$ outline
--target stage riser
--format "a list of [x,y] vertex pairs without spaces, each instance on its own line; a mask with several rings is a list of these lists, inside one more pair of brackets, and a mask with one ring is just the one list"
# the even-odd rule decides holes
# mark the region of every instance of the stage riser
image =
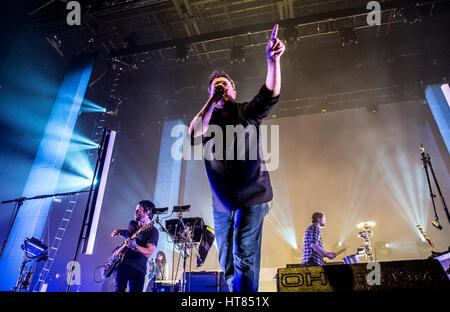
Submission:
[[414,260],[408,261],[379,262],[372,264],[365,263],[357,264],[343,264],[307,267],[291,267],[278,269],[277,278],[278,292],[325,292],[348,291],[380,291],[403,290],[434,289],[450,288],[450,283],[448,278],[440,263],[436,260]]

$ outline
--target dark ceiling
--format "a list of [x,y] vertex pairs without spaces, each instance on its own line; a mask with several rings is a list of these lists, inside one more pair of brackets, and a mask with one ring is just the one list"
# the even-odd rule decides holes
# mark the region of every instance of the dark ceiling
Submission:
[[[229,57],[232,45],[245,46],[246,52],[256,46],[265,44],[274,23],[279,23],[281,28],[280,37],[284,36],[289,28],[296,28],[298,40],[330,40],[331,36],[325,36],[346,28],[351,28],[363,33],[365,28],[375,32],[380,32],[385,28],[368,26],[366,21],[368,0],[305,0],[301,1],[287,0],[248,0],[244,1],[226,0],[178,0],[164,1],[152,0],[80,1],[82,10],[82,26],[68,26],[66,22],[67,11],[65,1],[55,1],[41,0],[31,2],[29,15],[41,34],[51,40],[56,35],[62,44],[61,50],[66,54],[78,53],[87,48],[104,51],[110,55],[121,55],[142,52],[150,55],[152,62],[165,61],[176,57],[175,45],[186,44],[189,48],[189,54],[203,61],[220,58]],[[386,27],[394,23],[403,23],[402,9],[408,1],[386,0],[380,1],[382,10],[382,25]],[[423,16],[433,16],[448,8],[443,9],[445,1],[419,1],[423,3],[418,8]],[[122,49],[126,40],[129,44],[127,50]],[[90,38],[94,39],[92,46],[87,47]]]
[[[116,70],[141,72],[177,65],[177,47],[187,46],[188,58],[184,64],[229,64],[231,51],[234,46],[241,47],[245,52],[246,59],[262,50],[267,41],[274,24],[280,24],[279,37],[286,42],[291,58],[290,71],[296,71],[300,84],[313,84],[311,77],[322,78],[323,73],[335,74],[334,80],[339,81],[339,74],[349,68],[354,70],[355,84],[347,83],[351,88],[339,92],[332,88],[325,96],[320,88],[308,88],[309,93],[298,94],[297,89],[285,90],[285,95],[273,116],[319,112],[331,103],[335,110],[357,106],[365,99],[377,99],[386,102],[397,101],[405,97],[405,87],[420,81],[431,81],[445,78],[449,69],[448,39],[444,44],[441,38],[448,38],[450,1],[381,0],[381,25],[374,27],[367,24],[367,0],[247,0],[243,1],[195,0],[178,0],[164,1],[152,0],[80,1],[82,9],[82,21],[80,26],[68,26],[66,20],[67,12],[65,0],[38,0],[29,5],[28,15],[40,34],[68,60],[71,55],[94,50],[104,55]],[[380,67],[380,63],[368,64],[367,53],[376,53],[372,59],[381,59],[400,79],[383,84],[358,84],[368,78],[369,71]],[[349,29],[355,33],[359,41],[358,50],[335,50],[342,45],[342,32]],[[412,88],[407,91],[414,99],[418,96]],[[197,85],[192,85],[193,96],[197,93]],[[302,60],[301,69],[293,59]],[[403,69],[415,68],[413,74]],[[318,64],[316,68],[312,68],[311,63]],[[178,101],[175,94],[171,101]],[[417,14],[421,21],[413,19]],[[335,65],[337,59],[340,67]]]

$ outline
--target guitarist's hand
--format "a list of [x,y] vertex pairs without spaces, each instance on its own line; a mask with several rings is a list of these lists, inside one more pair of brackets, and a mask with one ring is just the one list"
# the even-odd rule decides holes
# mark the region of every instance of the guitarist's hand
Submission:
[[133,250],[137,250],[138,246],[135,240],[134,239],[132,240],[128,240],[127,243],[127,247]]
[[115,237],[115,236],[119,235],[119,231],[118,230],[114,230],[111,234],[111,237]]

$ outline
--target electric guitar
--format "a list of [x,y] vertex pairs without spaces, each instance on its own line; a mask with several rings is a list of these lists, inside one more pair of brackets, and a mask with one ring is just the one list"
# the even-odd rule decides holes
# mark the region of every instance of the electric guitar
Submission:
[[126,252],[128,250],[127,243],[131,240],[135,239],[139,235],[151,229],[153,226],[154,221],[151,221],[150,223],[142,227],[138,230],[130,237],[126,239],[122,245],[118,247],[113,251],[106,264],[103,273],[103,278],[107,278],[111,276],[113,272],[117,269],[118,265],[122,262]]

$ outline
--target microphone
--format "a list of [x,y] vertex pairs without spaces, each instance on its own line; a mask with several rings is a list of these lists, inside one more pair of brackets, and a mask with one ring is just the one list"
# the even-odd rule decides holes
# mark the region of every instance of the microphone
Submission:
[[223,86],[221,85],[216,85],[215,88],[215,93],[218,93],[223,94],[225,90]]
[[220,85],[216,85],[214,89],[214,93],[213,98],[217,100],[219,100],[222,96],[223,98],[223,96],[225,92],[225,88],[222,85],[218,84]]
[[428,156],[425,154],[425,150],[422,144],[423,143],[420,143],[420,147],[419,147],[421,158],[421,159],[423,162],[422,168],[428,167],[427,166],[427,164],[429,160]]
[[421,143],[419,148],[421,153],[424,154],[425,152],[424,148],[422,144],[423,143]]

